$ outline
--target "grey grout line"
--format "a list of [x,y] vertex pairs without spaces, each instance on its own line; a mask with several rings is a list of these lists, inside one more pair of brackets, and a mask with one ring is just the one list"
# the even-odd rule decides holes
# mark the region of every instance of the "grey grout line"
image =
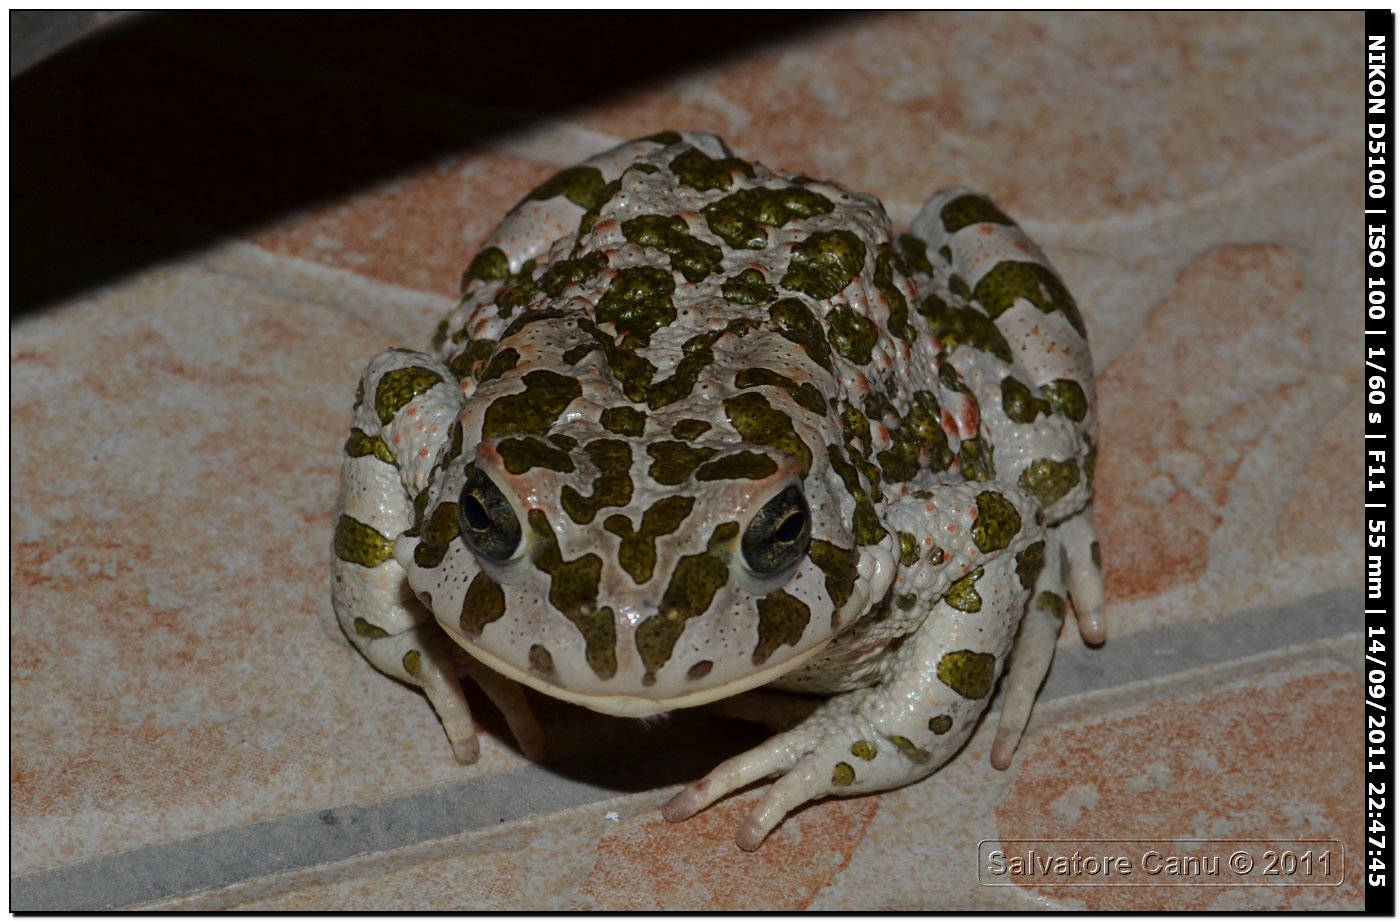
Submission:
[[1218,620],[1175,623],[1132,633],[1119,638],[1111,636],[1105,646],[1096,650],[1077,645],[1059,651],[1038,700],[1047,701],[1115,687],[1233,661],[1296,645],[1364,630],[1364,591],[1358,587],[1320,593],[1289,603],[1222,616]]
[[[630,764],[629,776],[657,778],[683,764],[711,764],[705,756],[717,746],[702,733],[667,740],[661,762],[640,768],[634,756],[618,760],[616,753],[593,754],[576,762],[593,770],[577,774],[610,779],[607,787],[560,773],[558,765],[528,765],[507,774],[485,775],[465,782],[440,786],[371,805],[349,805],[297,814],[11,878],[10,911],[97,910],[133,906],[389,850],[620,796],[616,767],[598,771],[604,760]],[[1059,652],[1040,699],[1049,700],[1109,689],[1358,631],[1365,625],[1361,589],[1322,593],[1292,603],[1225,616],[1216,621],[1166,625],[1113,639],[1101,651],[1072,646]]]

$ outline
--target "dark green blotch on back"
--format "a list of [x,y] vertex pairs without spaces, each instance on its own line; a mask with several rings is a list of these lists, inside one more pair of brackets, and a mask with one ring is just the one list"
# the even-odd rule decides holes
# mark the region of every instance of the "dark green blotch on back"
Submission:
[[538,284],[541,290],[554,297],[559,297],[570,284],[581,284],[597,276],[608,268],[607,258],[603,253],[595,251],[579,257],[561,259],[551,264],[541,277]]
[[972,527],[973,542],[984,554],[1007,547],[1021,530],[1022,520],[1015,506],[1001,494],[988,489],[977,496],[978,515]]
[[697,148],[692,147],[673,158],[668,166],[682,184],[698,191],[719,190],[728,190],[733,184],[732,172],[738,172],[752,179],[756,173],[752,164],[736,157],[712,158]]
[[887,394],[880,390],[872,389],[866,396],[862,403],[862,408],[870,419],[882,423],[889,419],[901,419],[900,415],[896,410],[893,402]]
[[842,230],[815,232],[793,247],[788,270],[780,282],[783,288],[802,292],[817,300],[827,300],[844,290],[864,269],[866,253],[865,244],[850,230]]
[[640,141],[649,141],[664,146],[668,146],[682,142],[683,138],[681,134],[674,130],[665,130],[637,139]]
[[604,429],[622,435],[638,437],[643,436],[646,420],[646,415],[632,407],[625,407],[619,406],[603,410],[600,416],[600,423]]
[[830,328],[830,340],[835,349],[849,360],[860,365],[868,364],[872,358],[873,350],[878,340],[878,328],[874,322],[851,309],[848,305],[842,304],[828,312],[827,321]]
[[973,296],[994,319],[998,317],[1020,299],[1027,300],[1043,313],[1062,313],[1077,332],[1082,336],[1086,334],[1084,323],[1073,298],[1054,272],[1040,263],[1006,261],[999,263],[978,282]]
[[508,276],[495,296],[498,317],[509,318],[516,310],[527,307],[540,291],[534,279],[535,260],[531,259],[523,264],[519,272]]
[[988,223],[1011,226],[1016,226],[1014,221],[1007,216],[988,199],[977,194],[965,194],[945,204],[941,210],[940,217],[946,232],[950,234],[973,224]]
[[843,438],[851,452],[858,455],[868,454],[869,447],[872,443],[870,432],[870,424],[867,414],[853,404],[849,404],[842,414]]
[[471,342],[448,362],[449,368],[459,381],[467,378],[476,376],[484,363],[491,358],[497,344],[496,340],[490,339],[478,339]]
[[507,347],[496,352],[479,377],[479,383],[497,379],[515,368],[519,359],[519,353],[515,348]]
[[831,372],[830,346],[825,331],[806,304],[795,298],[785,298],[770,305],[769,313],[780,335],[802,348],[809,358],[826,371]]
[[594,339],[601,348],[610,370],[622,388],[624,394],[631,402],[646,403],[648,389],[656,372],[656,367],[648,360],[631,349],[619,344],[590,320],[584,319],[579,321],[579,328]]
[[412,522],[409,528],[404,531],[404,536],[415,537],[420,535],[424,522],[424,518],[429,500],[429,487],[425,485],[414,498],[412,504],[413,511]]
[[659,441],[647,446],[648,455],[654,460],[648,469],[649,476],[658,483],[664,485],[677,485],[687,480],[699,465],[715,455],[718,449],[706,447],[694,447],[684,442],[674,441]]
[[[594,204],[587,208],[580,218],[574,250],[575,254],[584,245],[584,241],[594,226],[604,206],[615,197],[621,188],[621,177],[606,183],[595,197]],[[637,169],[647,173],[650,164],[635,164],[629,169]]]
[[565,473],[575,471],[575,465],[568,451],[559,448],[535,437],[507,438],[498,443],[497,448],[504,462],[505,469],[512,474],[521,474],[537,467]]
[[734,249],[762,249],[768,245],[767,227],[781,227],[791,220],[832,212],[834,205],[830,200],[813,191],[794,186],[775,189],[769,188],[742,189],[703,207],[702,212],[712,233]]
[[758,367],[751,367],[740,370],[735,377],[735,385],[742,389],[761,386],[772,386],[785,391],[799,406],[819,416],[825,416],[827,407],[820,391],[811,382],[805,382],[800,385],[788,378],[770,369]]
[[[856,466],[846,459],[845,454],[839,446],[827,444],[828,462],[841,480],[856,504],[853,518],[852,527],[858,546],[867,546],[878,543],[888,533],[881,522],[873,504],[871,494],[862,486]],[[878,471],[874,466],[862,464],[876,498],[879,498],[878,481],[874,478]]]
[[753,306],[767,303],[777,298],[778,294],[777,288],[768,283],[760,271],[753,268],[748,268],[725,281],[720,288],[725,299],[731,303]]
[[502,341],[508,339],[528,326],[537,323],[564,318],[571,316],[571,312],[558,308],[541,308],[525,312],[510,323],[501,334]]
[[537,369],[526,373],[521,379],[525,386],[524,392],[499,397],[487,408],[483,423],[482,438],[490,440],[513,434],[546,435],[555,422],[572,401],[581,395],[582,389],[578,380],[543,369]]
[[877,455],[885,481],[902,482],[913,479],[920,470],[921,451],[927,450],[929,454],[928,466],[935,471],[945,470],[951,465],[952,455],[941,421],[941,410],[933,393],[915,390],[909,411],[892,435],[891,446]]
[[509,275],[509,264],[505,253],[497,247],[484,248],[474,258],[464,274],[463,283],[475,280],[489,281],[506,279]]
[[1049,507],[1069,493],[1072,488],[1078,484],[1080,476],[1079,465],[1075,459],[1071,458],[1060,461],[1049,459],[1037,459],[1026,468],[1019,479],[1019,484],[1039,500],[1042,507]]
[[602,558],[591,552],[572,561],[565,561],[562,557],[555,534],[543,511],[533,508],[527,514],[529,525],[537,537],[534,565],[550,577],[549,601],[554,608],[564,614],[576,627],[584,639],[586,660],[596,675],[604,680],[616,675],[616,632],[611,608],[596,609]]
[[527,196],[527,200],[547,200],[561,195],[580,207],[587,209],[595,205],[605,184],[601,171],[593,166],[573,166],[562,171],[535,189]]
[[1002,402],[1003,412],[1014,422],[1027,424],[1032,422],[1040,415],[1049,416],[1052,412],[1052,405],[1043,398],[1037,397],[1027,385],[1015,378],[1009,375],[1001,381]]
[[1071,379],[1058,379],[1044,386],[1042,392],[1051,405],[1063,416],[1077,423],[1082,422],[1087,414],[1088,402],[1082,386],[1078,382]]
[[762,393],[746,392],[724,401],[725,412],[739,434],[748,442],[773,448],[782,454],[797,458],[800,462],[802,476],[806,476],[810,470],[813,453],[797,434],[790,417],[772,406]]
[[683,357],[676,365],[671,376],[654,384],[648,389],[646,401],[650,408],[657,409],[671,404],[687,397],[692,393],[702,371],[714,361],[713,345],[722,333],[714,331],[693,336],[682,345]]
[[674,321],[677,315],[672,299],[675,288],[675,280],[670,271],[653,266],[634,266],[621,269],[597,304],[596,315],[599,320],[614,323],[624,334],[634,338],[643,346],[648,344],[653,333]]
[[922,239],[910,233],[904,233],[899,236],[898,243],[907,265],[916,273],[926,276],[933,276],[933,267],[927,255],[927,245]]
[[564,351],[562,355],[562,359],[564,363],[571,366],[575,365],[598,348],[597,343],[583,342],[575,345]]
[[777,472],[777,465],[769,455],[751,451],[740,451],[727,454],[702,464],[696,469],[695,476],[698,481],[711,481],[735,479],[763,479]]
[[919,312],[927,318],[932,333],[939,341],[944,352],[951,353],[960,346],[967,345],[997,357],[1008,363],[1014,362],[1010,346],[992,319],[977,307],[953,307],[936,295],[929,295],[920,305]]
[[684,219],[674,215],[647,214],[622,222],[621,229],[625,238],[636,245],[653,249],[669,255],[672,268],[680,272],[688,282],[697,283],[720,270],[723,254],[719,247],[700,240],[691,235]]
[[671,432],[675,438],[688,441],[697,438],[712,428],[711,424],[704,420],[687,418],[678,421],[672,428]]
[[881,244],[877,257],[874,285],[884,296],[889,306],[890,314],[888,322],[888,329],[893,335],[910,342],[914,335],[908,323],[908,302],[896,281],[896,270],[902,275],[905,271],[901,259],[889,243]]
[[965,481],[987,482],[995,477],[995,469],[992,446],[980,437],[961,442],[959,449],[960,472]]

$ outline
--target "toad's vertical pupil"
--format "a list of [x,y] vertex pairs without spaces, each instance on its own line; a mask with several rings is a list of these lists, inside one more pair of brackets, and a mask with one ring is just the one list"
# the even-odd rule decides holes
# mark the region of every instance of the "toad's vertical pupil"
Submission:
[[491,520],[482,502],[474,492],[465,497],[463,507],[464,516],[469,527],[474,530],[483,530],[491,525]]
[[775,531],[775,539],[780,542],[789,543],[796,540],[802,533],[805,523],[805,517],[802,511],[795,509],[790,512],[779,524]]

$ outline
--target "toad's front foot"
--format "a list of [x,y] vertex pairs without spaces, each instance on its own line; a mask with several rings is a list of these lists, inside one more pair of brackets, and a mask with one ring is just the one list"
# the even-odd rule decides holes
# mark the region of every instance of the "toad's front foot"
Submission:
[[857,707],[865,695],[854,693],[829,701],[799,727],[778,735],[754,749],[725,761],[703,778],[685,787],[661,808],[668,822],[684,821],[725,796],[773,774],[779,776],[739,828],[735,841],[745,851],[755,850],[786,815],[803,804],[825,796],[861,794],[900,787],[928,775],[945,759],[914,743],[894,727],[881,728]]

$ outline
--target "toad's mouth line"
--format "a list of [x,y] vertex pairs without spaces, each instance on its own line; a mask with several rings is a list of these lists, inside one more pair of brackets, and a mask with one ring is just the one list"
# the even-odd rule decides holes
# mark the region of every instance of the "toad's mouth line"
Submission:
[[551,697],[611,716],[639,718],[653,716],[674,710],[707,704],[767,684],[800,667],[824,651],[830,640],[824,641],[794,657],[724,683],[668,696],[648,697],[645,689],[634,693],[592,694],[573,691],[554,684],[539,675],[523,670],[465,638],[460,632],[443,625],[454,641],[470,655],[497,673]]

